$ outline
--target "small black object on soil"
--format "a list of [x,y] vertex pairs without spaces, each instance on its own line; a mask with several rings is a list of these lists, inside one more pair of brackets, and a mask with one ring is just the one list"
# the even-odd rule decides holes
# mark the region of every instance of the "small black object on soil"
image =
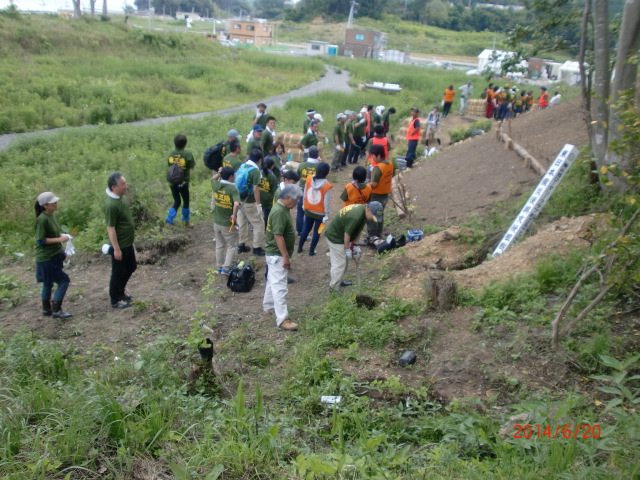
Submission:
[[359,307],[364,307],[370,309],[371,309],[377,306],[378,302],[378,301],[370,296],[363,294],[357,294],[355,298],[356,304]]

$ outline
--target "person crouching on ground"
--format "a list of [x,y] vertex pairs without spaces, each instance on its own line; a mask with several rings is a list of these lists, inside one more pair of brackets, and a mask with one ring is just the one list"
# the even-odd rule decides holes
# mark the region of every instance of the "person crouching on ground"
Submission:
[[363,166],[356,166],[352,173],[353,182],[347,184],[340,197],[343,202],[342,208],[355,204],[364,204],[368,203],[371,195],[371,184],[366,183],[367,171]]
[[304,193],[303,203],[305,216],[304,221],[303,230],[300,237],[297,252],[302,253],[304,244],[306,241],[309,233],[313,230],[313,234],[311,244],[309,250],[309,256],[317,255],[315,249],[320,237],[319,229],[321,224],[329,222],[329,214],[332,184],[326,178],[330,170],[329,164],[324,162],[320,162],[316,169],[315,175],[307,177]]
[[235,256],[236,249],[238,245],[238,230],[234,227],[237,220],[237,214],[240,204],[240,196],[237,188],[234,183],[235,175],[234,168],[229,166],[221,169],[220,173],[215,175],[211,181],[213,200],[215,206],[214,215],[214,233],[216,244],[216,258],[218,273],[228,275]]
[[[58,198],[52,192],[43,192],[37,198],[35,205],[36,220],[35,229],[36,253],[36,279],[38,283],[42,283],[41,295],[43,316],[52,316],[56,318],[67,319],[73,316],[62,310],[62,305],[70,280],[68,276],[63,270],[63,263],[66,255],[62,245],[70,240],[70,235],[62,234],[55,215],[58,208]],[[51,303],[51,295],[54,282],[58,285]]]
[[277,326],[281,329],[291,331],[297,329],[298,325],[290,320],[286,299],[288,292],[288,272],[291,267],[291,258],[294,248],[296,235],[290,210],[295,207],[299,198],[303,195],[299,185],[285,184],[281,190],[280,196],[274,205],[269,216],[266,229],[266,263],[268,267],[267,279],[263,301],[263,309],[266,315],[275,314]]
[[367,223],[376,223],[380,220],[379,216],[383,209],[380,203],[374,201],[364,205],[350,205],[342,209],[329,224],[325,232],[330,255],[330,282],[329,286],[331,291],[337,291],[338,286],[351,286],[352,282],[344,282],[343,278],[347,270],[348,259],[352,258],[353,248],[355,242]]
[[182,220],[187,228],[192,228],[193,224],[190,221],[190,202],[189,189],[190,171],[195,168],[195,161],[191,152],[184,150],[187,144],[187,138],[184,134],[179,134],[174,137],[175,149],[169,154],[168,165],[177,164],[184,172],[184,182],[181,184],[170,184],[170,189],[174,200],[173,205],[169,210],[168,215],[165,221],[166,225],[174,225],[174,220],[180,207],[182,197]]

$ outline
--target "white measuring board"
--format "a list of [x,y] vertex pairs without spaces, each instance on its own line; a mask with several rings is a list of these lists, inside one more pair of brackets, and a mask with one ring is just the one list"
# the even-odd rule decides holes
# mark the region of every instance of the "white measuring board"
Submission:
[[511,244],[516,238],[529,228],[531,224],[540,212],[580,152],[574,145],[566,144],[553,162],[524,206],[494,251],[493,256],[501,255]]

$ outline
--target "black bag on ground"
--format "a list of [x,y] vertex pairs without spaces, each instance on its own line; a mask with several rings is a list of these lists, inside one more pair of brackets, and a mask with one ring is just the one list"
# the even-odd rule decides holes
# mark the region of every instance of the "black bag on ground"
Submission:
[[221,168],[223,159],[226,153],[225,142],[222,140],[216,144],[210,147],[206,150],[203,157],[204,165],[208,168],[216,172]]
[[178,164],[174,163],[168,167],[167,174],[167,178],[168,182],[174,184],[179,185],[183,184],[185,180],[185,176],[184,171]]
[[255,282],[255,270],[247,263],[241,269],[236,266],[232,268],[229,274],[227,285],[233,292],[249,292],[252,288]]

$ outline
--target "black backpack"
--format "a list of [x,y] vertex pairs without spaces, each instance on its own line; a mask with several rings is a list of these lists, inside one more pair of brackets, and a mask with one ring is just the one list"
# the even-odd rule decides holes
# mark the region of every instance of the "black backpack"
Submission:
[[252,288],[255,282],[255,271],[247,262],[241,269],[236,266],[232,268],[229,274],[227,285],[233,292],[249,292]]
[[216,144],[208,148],[205,152],[203,157],[204,165],[211,170],[218,171],[222,165],[222,161],[225,155],[226,149],[224,139]]
[[169,183],[175,184],[179,185],[184,183],[185,177],[184,170],[176,163],[172,163],[169,167],[167,171],[167,179]]

